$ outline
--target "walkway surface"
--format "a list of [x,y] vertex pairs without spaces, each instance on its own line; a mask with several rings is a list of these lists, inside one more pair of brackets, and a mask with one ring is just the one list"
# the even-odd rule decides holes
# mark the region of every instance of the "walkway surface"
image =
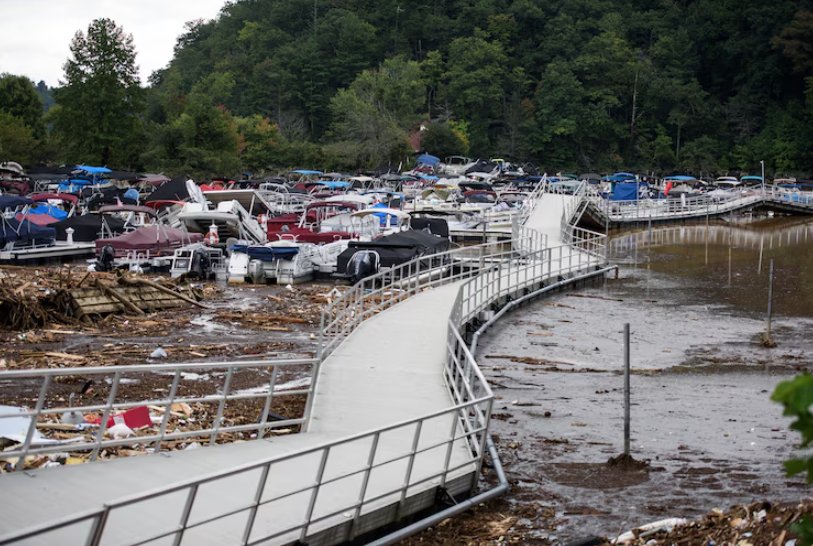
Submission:
[[[312,449],[328,443],[449,408],[453,403],[442,374],[445,361],[448,322],[461,282],[425,291],[365,321],[324,361],[318,378],[312,423],[307,433],[162,455],[125,459],[3,476],[0,481],[3,493],[0,497],[0,536],[102,507],[107,502],[150,491],[258,461]],[[187,496],[185,491],[113,512],[106,526],[103,544],[131,544],[159,532],[177,528]],[[260,474],[257,469],[200,487],[189,522],[199,521],[252,503]],[[401,485],[409,474],[411,485],[444,469],[446,446],[416,457],[414,468],[408,469],[406,459],[373,470],[364,499],[374,498]],[[310,528],[309,533],[352,520],[354,506],[362,492],[361,473],[322,488],[312,512],[315,519],[350,506],[346,512],[329,518]],[[323,451],[318,451],[272,466],[267,479],[266,496],[295,491],[316,483]],[[311,495],[309,491],[270,503],[258,511],[251,538],[268,536],[304,522]],[[248,519],[245,511],[187,531],[182,544],[219,545],[239,542]],[[371,449],[370,437],[331,448],[322,479],[336,478],[366,467]],[[561,244],[559,231],[562,211],[570,196],[544,194],[526,225],[548,235],[550,247]],[[376,463],[410,452],[415,425],[380,435]],[[444,442],[455,427],[456,418],[452,414],[424,423],[420,447]],[[82,544],[90,525],[89,521],[24,543],[28,544]],[[451,467],[471,457],[463,441],[453,446]],[[365,512],[399,501],[399,493],[379,498],[364,508]],[[437,478],[410,489],[410,496],[438,485]],[[281,536],[267,544],[286,544],[300,537],[298,532]],[[458,469],[452,478],[472,473],[475,468],[473,464]]]
[[548,246],[550,247],[562,245],[561,222],[563,213],[566,207],[578,198],[571,195],[547,194],[543,194],[539,200],[531,215],[524,226],[548,237]]

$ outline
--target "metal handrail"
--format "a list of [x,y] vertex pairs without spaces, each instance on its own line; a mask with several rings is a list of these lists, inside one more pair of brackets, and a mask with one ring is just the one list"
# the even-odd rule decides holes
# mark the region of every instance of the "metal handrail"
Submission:
[[[303,424],[305,417],[266,422],[274,399],[280,396],[304,395],[311,399],[314,387],[313,378],[319,362],[316,358],[272,361],[265,360],[129,365],[125,366],[24,370],[13,370],[0,373],[0,383],[29,379],[40,380],[36,405],[33,410],[14,412],[0,412],[0,419],[25,417],[30,419],[24,442],[18,449],[3,451],[0,459],[19,458],[21,462],[28,456],[62,452],[92,450],[90,461],[94,462],[103,448],[132,444],[132,439],[104,439],[108,421],[117,413],[141,406],[155,406],[165,409],[158,433],[138,437],[138,443],[154,443],[153,452],[159,452],[164,441],[208,437],[212,446],[221,435],[237,432],[256,431],[258,438],[262,438],[268,429],[285,428]],[[73,411],[82,413],[102,412],[100,423],[94,441],[63,444],[34,446],[34,435],[40,418],[49,416],[56,420]],[[110,381],[106,402],[87,405],[46,407],[47,400],[54,389],[57,378],[62,382],[84,382],[88,376],[93,377],[103,376]],[[173,404],[201,403],[219,404],[212,426],[204,429],[166,432]],[[167,396],[148,400],[117,401],[127,380],[145,374],[171,375],[173,379]],[[220,422],[226,404],[230,401],[261,399],[265,404],[256,424],[222,426]],[[229,392],[234,371],[258,368],[274,367],[269,379],[267,392]],[[219,393],[202,396],[181,396],[182,382],[199,384],[200,378],[184,378],[185,373],[225,370],[223,384]],[[284,389],[278,384],[279,370],[309,367],[309,386],[304,389]],[[18,462],[14,470],[22,471],[25,465]]]

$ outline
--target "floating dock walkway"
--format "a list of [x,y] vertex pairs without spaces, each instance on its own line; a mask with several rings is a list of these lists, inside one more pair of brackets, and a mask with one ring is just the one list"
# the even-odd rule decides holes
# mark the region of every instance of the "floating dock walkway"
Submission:
[[[496,242],[417,259],[358,283],[324,310],[319,353],[309,364],[313,366],[302,433],[112,461],[8,474],[0,477],[0,544],[121,546],[150,545],[306,544],[328,546],[371,535],[382,527],[404,521],[437,506],[437,498],[466,498],[476,493],[487,443],[493,395],[465,341],[470,326],[508,301],[564,279],[605,274],[606,236],[573,227],[568,221],[582,207],[582,197],[539,193],[525,212],[525,227],[516,227],[511,244]],[[229,392],[229,379],[238,364],[224,362],[204,365],[230,369],[218,397],[222,404],[244,395]],[[122,374],[116,374],[104,415],[122,410],[115,394]],[[157,402],[171,407],[183,364],[174,366],[176,380],[168,399]],[[454,266],[462,260],[480,260],[479,271]],[[40,402],[30,416],[52,411]],[[0,381],[14,381],[14,372],[0,373]],[[41,395],[48,392],[47,372],[43,372]],[[265,413],[275,392],[272,378]],[[78,369],[63,374],[102,373]],[[39,452],[27,444],[23,455]],[[275,367],[274,360],[254,364]],[[99,440],[99,447],[115,443]]]
[[682,222],[722,216],[736,212],[764,208],[795,214],[813,214],[813,193],[807,192],[802,193],[798,192],[790,193],[769,188],[717,196],[713,194],[681,199],[643,199],[627,201],[611,201],[598,196],[590,196],[584,203],[583,212],[578,219],[585,224],[600,228],[617,228],[646,223]]

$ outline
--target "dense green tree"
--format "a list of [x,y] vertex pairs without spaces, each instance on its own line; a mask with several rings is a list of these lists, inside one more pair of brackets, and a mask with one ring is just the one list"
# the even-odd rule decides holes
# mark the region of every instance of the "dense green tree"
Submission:
[[488,33],[477,29],[472,37],[454,39],[449,46],[449,57],[447,63],[446,82],[443,93],[446,102],[451,105],[454,118],[465,120],[471,122],[471,144],[472,152],[478,155],[487,155],[489,147],[489,130],[502,119],[504,98],[506,94],[504,86],[509,87],[508,58],[500,41],[490,41]]
[[444,122],[438,123],[430,123],[420,132],[420,142],[422,150],[439,157],[444,158],[455,155],[464,155],[468,153],[468,147],[463,139],[453,129],[450,125]]
[[420,79],[420,67],[416,62],[397,57],[384,62],[377,70],[364,70],[347,89],[341,89],[331,101],[331,110],[334,121],[331,127],[330,136],[333,141],[333,152],[343,158],[341,162],[350,167],[375,166],[383,162],[395,160],[407,152],[409,130],[417,121],[425,97],[425,89]]
[[236,176],[240,169],[240,161],[238,156],[240,141],[236,125],[229,111],[220,102],[230,95],[235,83],[230,73],[211,75],[195,85],[190,93],[183,98],[181,111],[162,125],[154,124],[150,127],[151,141],[148,149],[142,158],[148,169],[188,175],[205,180],[214,176]]
[[132,37],[110,19],[96,19],[89,25],[87,33],[77,32],[70,45],[71,56],[64,65],[65,79],[63,86],[55,90],[55,98],[60,107],[53,117],[54,132],[64,147],[65,159],[70,162],[100,164],[132,165],[138,155],[131,145],[140,138],[140,115],[145,111],[136,64],[136,52]]
[[20,119],[31,131],[33,136],[41,139],[44,135],[43,113],[44,114],[43,104],[32,82],[27,77],[4,74],[0,76],[0,112],[4,112]]
[[[152,75],[146,95],[150,165],[167,170],[158,157],[190,172],[223,174],[241,161],[249,171],[271,164],[283,166],[355,166],[400,158],[406,137],[425,119],[464,128],[473,156],[507,155],[554,169],[639,169],[704,171],[731,167],[752,170],[759,160],[786,171],[813,169],[812,109],[806,101],[813,75],[813,6],[807,0],[654,2],[650,0],[571,0],[562,3],[537,0],[319,0],[242,0],[227,3],[215,20],[190,22],[177,43],[171,64]],[[92,116],[82,116],[65,100],[50,117],[68,160],[91,161],[118,163],[138,151],[140,102],[135,94],[127,114],[116,113],[117,127],[133,122],[126,144]],[[278,127],[273,155],[264,155],[269,146],[251,147],[252,128],[266,127]],[[88,99],[101,99],[98,82],[74,86],[68,80],[65,87]],[[217,98],[206,94],[200,85],[215,78],[233,81]],[[396,59],[405,71],[384,76],[379,68]],[[84,111],[113,112],[95,103]]]
[[31,165],[36,156],[37,150],[40,144],[34,135],[34,130],[27,126],[22,118],[14,116],[4,111],[0,110],[0,163],[8,161],[14,161],[26,166]]
[[55,100],[53,96],[53,89],[47,86],[43,80],[37,83],[35,88],[37,93],[39,96],[44,108],[44,111],[47,113],[55,104]]
[[239,153],[243,168],[255,173],[265,171],[276,165],[280,166],[280,139],[279,128],[268,119],[258,115],[235,119],[239,136]]

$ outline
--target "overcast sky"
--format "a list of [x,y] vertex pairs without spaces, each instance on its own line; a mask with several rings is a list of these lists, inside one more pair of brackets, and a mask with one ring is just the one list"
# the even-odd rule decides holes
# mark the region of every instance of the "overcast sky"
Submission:
[[85,32],[92,20],[105,17],[112,19],[128,33],[133,34],[142,83],[146,83],[148,77],[154,70],[162,68],[171,60],[177,37],[184,32],[184,22],[197,19],[211,19],[216,17],[225,0],[0,0],[0,13],[3,17],[2,44],[0,48],[0,72],[27,76],[36,83],[43,79],[49,86],[56,86],[63,77],[62,66],[70,55],[69,44],[77,30]]

